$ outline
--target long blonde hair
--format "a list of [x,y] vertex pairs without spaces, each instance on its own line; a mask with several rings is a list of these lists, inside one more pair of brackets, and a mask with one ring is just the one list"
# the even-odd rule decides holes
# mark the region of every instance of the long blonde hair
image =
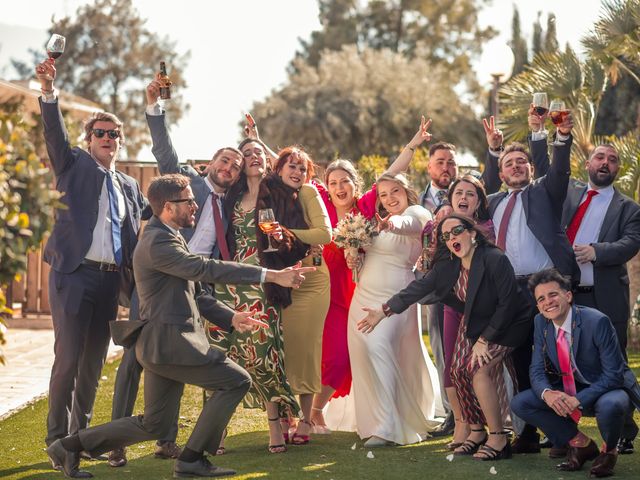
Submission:
[[[378,178],[376,183],[379,183],[383,181],[391,181],[403,188],[407,196],[408,206],[410,206],[418,204],[418,194],[410,185],[404,174],[391,174],[385,172]],[[377,193],[376,204],[376,209],[381,216],[386,216],[388,212],[382,206],[379,197],[379,193]]]

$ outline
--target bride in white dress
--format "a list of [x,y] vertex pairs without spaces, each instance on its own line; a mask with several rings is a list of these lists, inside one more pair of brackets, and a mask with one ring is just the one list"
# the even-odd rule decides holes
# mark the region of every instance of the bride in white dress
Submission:
[[429,357],[421,337],[421,330],[416,305],[380,324],[373,332],[366,334],[359,332],[356,325],[366,314],[361,307],[378,304],[406,286],[414,279],[412,268],[421,251],[421,232],[426,222],[432,218],[430,212],[417,204],[417,194],[410,188],[404,176],[384,174],[377,180],[377,189],[381,212],[380,232],[367,249],[349,312],[348,327],[348,344],[353,380],[351,392],[347,397],[333,399],[327,408],[326,422],[330,429],[357,432],[362,439],[368,438],[367,447],[394,444],[404,445],[422,441],[427,437],[427,433],[439,424],[433,417],[444,415],[436,369]]

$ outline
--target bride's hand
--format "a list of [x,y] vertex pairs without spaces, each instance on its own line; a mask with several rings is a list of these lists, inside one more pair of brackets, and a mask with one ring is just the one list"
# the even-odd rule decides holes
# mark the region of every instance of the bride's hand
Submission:
[[378,323],[385,317],[384,313],[380,307],[376,309],[367,307],[363,307],[362,310],[367,312],[367,316],[358,322],[357,325],[358,330],[364,333],[371,333]]
[[383,218],[377,213],[376,212],[375,216],[377,223],[377,228],[378,232],[381,232],[385,230],[393,231],[395,229],[395,225],[390,220],[392,214],[388,214],[387,216]]

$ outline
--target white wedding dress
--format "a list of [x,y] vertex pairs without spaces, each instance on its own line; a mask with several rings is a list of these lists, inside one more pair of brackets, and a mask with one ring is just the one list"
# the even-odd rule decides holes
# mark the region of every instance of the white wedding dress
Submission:
[[356,325],[365,315],[362,307],[376,307],[401,290],[415,278],[411,270],[421,251],[421,231],[426,222],[431,219],[431,214],[420,206],[414,205],[406,209],[404,214],[392,217],[395,230],[381,232],[366,249],[365,259],[349,311],[348,328],[348,342],[353,381],[349,396],[331,400],[326,410],[325,421],[332,430],[356,431],[361,438],[376,436],[388,441],[403,445],[422,441],[439,422],[434,421],[434,416],[444,416],[436,368],[429,357],[421,337],[421,328],[415,304],[402,313],[382,320],[370,334],[358,332]]

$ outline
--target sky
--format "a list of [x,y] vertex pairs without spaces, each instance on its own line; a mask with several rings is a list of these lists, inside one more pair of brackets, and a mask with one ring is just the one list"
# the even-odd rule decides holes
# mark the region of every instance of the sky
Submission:
[[[178,2],[159,2],[155,0],[132,0],[142,17],[148,19],[147,28],[168,35],[177,42],[178,53],[191,52],[191,58],[184,74],[188,85],[183,95],[192,108],[170,132],[180,159],[208,159],[219,147],[238,144],[240,134],[237,123],[242,113],[248,111],[254,101],[261,100],[286,82],[286,68],[299,46],[299,38],[308,39],[312,31],[319,28],[317,0],[182,0]],[[481,12],[480,22],[482,26],[490,25],[500,32],[499,39],[504,43],[510,39],[513,4],[518,6],[524,36],[530,41],[533,23],[539,10],[543,12],[542,23],[545,28],[548,12],[556,13],[557,34],[560,45],[571,44],[574,49],[580,50],[580,40],[589,30],[599,15],[601,0],[494,0]],[[0,5],[11,3],[11,8],[4,8],[0,21],[0,79],[11,79],[13,72],[9,65],[11,57],[30,61],[29,48],[41,49],[47,39],[47,31],[53,14],[57,18],[74,14],[78,6],[88,3],[76,0],[29,0],[21,2],[3,0]],[[489,87],[491,64],[476,65],[479,77]],[[140,153],[140,159],[151,159],[150,151],[146,149]]]

